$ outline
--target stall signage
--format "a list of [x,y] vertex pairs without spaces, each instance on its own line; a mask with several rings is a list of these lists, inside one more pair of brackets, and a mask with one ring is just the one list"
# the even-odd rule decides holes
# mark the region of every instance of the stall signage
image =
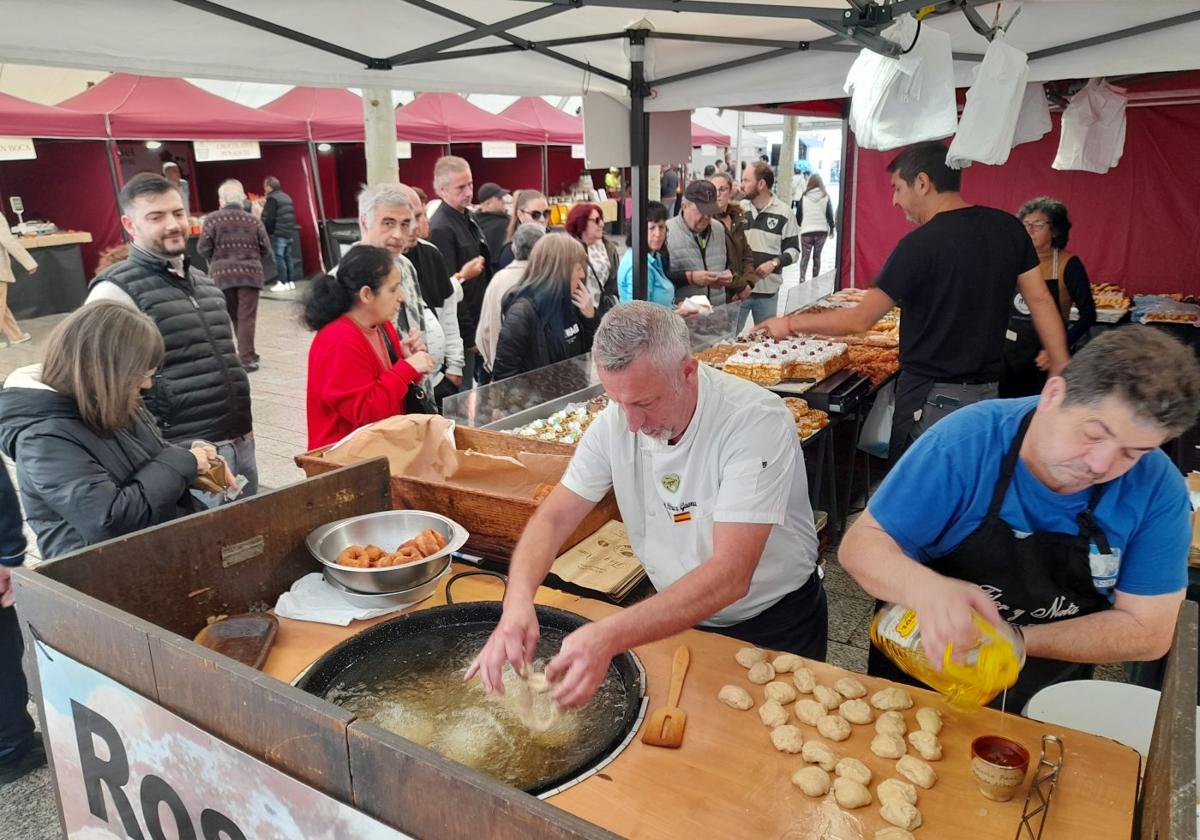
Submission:
[[0,137],[0,160],[13,160],[36,159],[37,155],[32,138],[24,137]]
[[255,141],[194,141],[193,144],[197,163],[247,159],[260,159],[261,155],[259,143]]
[[410,159],[412,155],[412,146],[411,142],[405,141],[396,141],[396,159]]
[[487,158],[517,158],[517,153],[516,144],[507,142],[482,142],[482,157]]
[[198,840],[294,840],[301,837],[362,838],[369,840],[409,840],[407,836],[247,755],[122,685],[39,641],[35,645],[45,716],[43,727],[52,757],[67,835],[72,838],[194,838]]
[[571,157],[574,159],[585,159],[585,144],[571,144]]

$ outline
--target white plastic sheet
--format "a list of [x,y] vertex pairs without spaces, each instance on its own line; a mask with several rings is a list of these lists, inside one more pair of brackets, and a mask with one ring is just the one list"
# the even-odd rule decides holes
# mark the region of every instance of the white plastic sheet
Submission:
[[1126,99],[1123,89],[1117,88],[1100,79],[1093,79],[1074,96],[1063,114],[1059,150],[1051,167],[1058,170],[1076,170],[1103,174],[1118,164],[1123,152],[1126,128]]
[[1001,30],[995,34],[976,73],[977,79],[967,91],[966,102],[957,132],[948,151],[946,162],[951,168],[961,168],[977,162],[993,165],[1006,163],[1014,143],[1014,136],[1026,91],[1026,83],[1029,72],[1027,54],[1008,44]]
[[1025,92],[1021,105],[1013,140],[1014,146],[1039,140],[1053,129],[1048,102],[1043,84],[1033,83],[1026,86]]

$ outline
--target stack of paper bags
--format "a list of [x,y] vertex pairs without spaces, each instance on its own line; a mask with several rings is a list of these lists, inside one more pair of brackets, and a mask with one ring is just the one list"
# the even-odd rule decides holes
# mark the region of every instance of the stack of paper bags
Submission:
[[621,601],[645,578],[646,573],[632,549],[625,527],[621,522],[610,520],[590,537],[567,551],[557,559],[551,569],[552,573],[564,581],[599,592],[617,602]]

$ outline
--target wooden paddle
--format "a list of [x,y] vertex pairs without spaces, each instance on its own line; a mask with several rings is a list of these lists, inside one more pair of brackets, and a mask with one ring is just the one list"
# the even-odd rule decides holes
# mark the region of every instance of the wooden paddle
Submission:
[[683,684],[690,660],[690,653],[687,645],[682,645],[676,650],[673,660],[670,689],[667,707],[654,710],[643,732],[642,742],[649,745],[673,748],[678,748],[681,744],[686,722],[686,713],[678,706]]

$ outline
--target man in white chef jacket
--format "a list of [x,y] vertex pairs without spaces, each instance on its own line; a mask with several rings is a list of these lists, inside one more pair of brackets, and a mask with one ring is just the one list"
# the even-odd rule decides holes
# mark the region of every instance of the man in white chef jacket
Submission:
[[530,521],[513,554],[501,621],[466,674],[468,679],[478,673],[488,691],[502,691],[501,672],[506,660],[519,669],[531,661],[540,632],[532,600],[563,542],[611,488],[614,492],[633,547],[657,590],[655,596],[569,634],[547,668],[556,700],[566,708],[586,704],[603,680],[613,655],[693,627],[723,633],[763,647],[824,660],[827,640],[827,604],[817,565],[817,543],[801,448],[792,414],[778,397],[759,386],[700,365],[691,357],[688,331],[683,319],[667,308],[643,301],[618,305],[605,316],[594,338],[592,354],[611,403],[587,429],[564,477]]

